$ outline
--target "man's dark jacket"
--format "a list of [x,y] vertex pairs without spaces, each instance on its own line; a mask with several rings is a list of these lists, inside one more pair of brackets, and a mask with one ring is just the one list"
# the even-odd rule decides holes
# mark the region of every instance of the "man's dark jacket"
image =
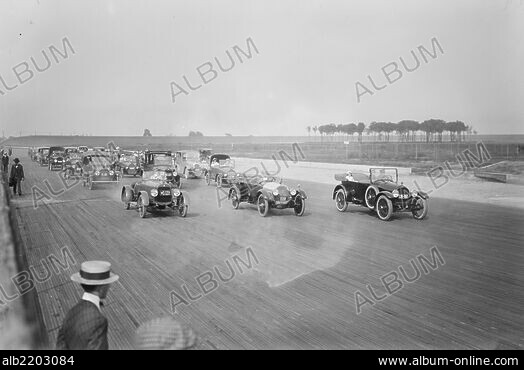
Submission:
[[58,334],[56,348],[66,350],[108,350],[107,332],[108,328],[108,321],[100,312],[97,306],[91,302],[82,299],[78,304],[73,307],[68,313]]
[[24,173],[23,166],[20,164],[13,164],[11,170],[10,178],[13,179],[19,180],[23,178],[24,178]]

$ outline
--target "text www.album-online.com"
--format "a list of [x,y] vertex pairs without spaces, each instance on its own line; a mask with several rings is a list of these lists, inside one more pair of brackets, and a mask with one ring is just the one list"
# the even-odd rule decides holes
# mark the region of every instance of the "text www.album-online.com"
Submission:
[[445,357],[432,357],[421,356],[410,358],[402,357],[394,357],[378,358],[378,365],[393,366],[399,365],[402,366],[446,366],[467,366],[471,365],[482,366],[482,365],[489,366],[495,365],[496,366],[518,366],[518,358],[499,358],[479,357],[473,356],[449,358]]

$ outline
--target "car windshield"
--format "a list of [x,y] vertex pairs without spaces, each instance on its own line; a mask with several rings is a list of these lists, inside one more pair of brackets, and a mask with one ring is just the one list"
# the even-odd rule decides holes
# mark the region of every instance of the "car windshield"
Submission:
[[372,168],[371,170],[370,168],[371,177],[371,181],[374,182],[393,182],[397,183],[398,179],[398,173],[396,168]]
[[95,155],[91,156],[91,160],[92,158],[91,164],[96,168],[106,168],[111,166],[111,161],[109,157],[107,156],[96,156]]
[[200,157],[198,152],[185,152],[187,153],[183,153],[183,159],[191,162],[195,162],[200,161]]
[[49,149],[43,149],[42,152],[45,156],[46,155],[49,153]]
[[132,155],[122,155],[120,159],[121,162],[136,162],[136,157]]
[[167,181],[168,179],[168,173],[165,172],[167,171],[154,170],[152,171],[144,171],[142,178],[143,180],[154,181]]
[[154,165],[167,166],[171,166],[172,164],[172,158],[171,156],[163,155],[155,155],[154,160]]

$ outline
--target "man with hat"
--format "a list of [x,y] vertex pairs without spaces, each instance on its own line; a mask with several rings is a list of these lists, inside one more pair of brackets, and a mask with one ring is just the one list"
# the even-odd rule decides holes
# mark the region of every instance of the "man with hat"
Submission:
[[57,349],[75,350],[108,350],[108,341],[107,337],[108,325],[107,318],[102,315],[100,311],[100,307],[108,292],[110,284],[116,282],[120,276],[111,273],[111,263],[103,261],[88,261],[81,264],[80,272],[72,275],[71,280],[75,282],[80,283],[84,291],[81,301],[74,306],[67,314],[58,335],[56,345]]
[[14,163],[11,169],[10,178],[10,184],[12,183],[14,195],[18,194],[20,196],[22,195],[21,190],[21,181],[23,181],[25,177],[24,176],[24,172],[23,167],[20,163],[19,159],[15,157],[14,162]]
[[2,172],[5,172],[7,177],[7,173],[9,164],[9,157],[7,152],[2,150],[2,157],[1,164]]

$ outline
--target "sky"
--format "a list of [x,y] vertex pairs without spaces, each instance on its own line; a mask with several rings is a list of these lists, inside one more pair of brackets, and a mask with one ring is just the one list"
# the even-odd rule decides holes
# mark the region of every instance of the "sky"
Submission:
[[[207,136],[238,135],[308,135],[305,127],[333,123],[438,119],[463,121],[481,134],[524,134],[524,41],[524,0],[250,0],[179,0],[175,1],[145,0],[0,0],[0,130],[7,136],[43,134],[141,135],[146,127],[155,135],[188,135],[189,131],[200,131]],[[215,57],[226,70],[231,64],[228,53],[236,63],[228,72],[220,71]],[[41,72],[35,69],[32,58],[42,70],[46,65],[45,54],[50,59],[49,68]],[[427,63],[421,58],[420,45],[435,55],[426,55]],[[410,73],[404,70],[400,57],[410,69],[419,61],[419,67]],[[197,69],[203,72],[213,68],[202,79]],[[184,81],[184,75],[195,90],[191,90]]]

